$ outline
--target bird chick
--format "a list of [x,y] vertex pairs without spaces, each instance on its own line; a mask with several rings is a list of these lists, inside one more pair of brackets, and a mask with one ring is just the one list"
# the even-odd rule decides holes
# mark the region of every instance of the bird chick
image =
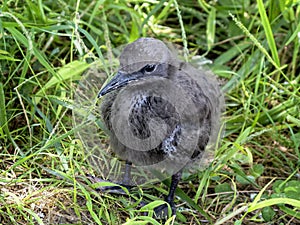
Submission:
[[[153,171],[157,171],[172,177],[168,196],[164,199],[171,207],[173,215],[176,211],[174,202],[175,190],[181,178],[182,170],[189,165],[197,164],[204,154],[207,145],[216,143],[217,137],[220,127],[220,117],[223,106],[223,97],[217,81],[210,72],[194,68],[190,64],[180,61],[168,48],[162,41],[152,38],[141,38],[126,46],[120,56],[120,67],[117,73],[99,92],[99,97],[103,99],[101,103],[101,113],[104,122],[110,132],[110,144],[112,149],[121,159],[126,161],[128,166],[132,164]],[[155,213],[159,215],[166,214],[166,205],[156,208]],[[126,174],[126,183],[131,176]]]

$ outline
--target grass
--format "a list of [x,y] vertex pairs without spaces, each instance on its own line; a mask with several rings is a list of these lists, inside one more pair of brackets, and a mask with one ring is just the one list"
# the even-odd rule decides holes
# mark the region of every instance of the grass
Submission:
[[[299,170],[300,120],[299,114],[300,108],[299,62],[300,2],[296,0],[235,1],[231,0],[213,1],[96,1],[4,1],[0,7],[0,206],[0,224],[201,224],[300,224],[300,174]],[[86,178],[86,174],[102,175],[88,160],[83,141],[75,134],[83,127],[73,124],[72,110],[76,110],[76,85],[85,70],[96,68],[99,80],[94,85],[100,88],[106,77],[112,75],[117,67],[117,57],[122,46],[142,36],[155,37],[174,44],[186,59],[198,65],[207,59],[211,60],[210,68],[219,76],[226,94],[226,131],[213,163],[206,170],[193,174],[184,174],[184,180],[177,192],[176,204],[178,209],[177,216],[163,222],[144,215],[143,211],[149,211],[159,204],[166,191],[167,180],[163,184],[155,183],[138,187],[128,196],[101,194],[95,191],[93,184]],[[107,138],[102,132],[97,140],[103,149],[107,149]],[[150,204],[142,206],[142,201]],[[100,127],[102,121],[96,121]]]

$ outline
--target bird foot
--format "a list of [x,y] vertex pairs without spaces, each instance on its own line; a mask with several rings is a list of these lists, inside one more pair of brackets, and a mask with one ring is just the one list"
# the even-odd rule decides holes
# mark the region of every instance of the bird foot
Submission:
[[[154,217],[157,219],[167,219],[169,216],[169,208],[167,204],[163,204],[159,206],[154,209]],[[176,215],[176,208],[174,203],[169,203],[171,208],[171,215]]]
[[87,177],[92,183],[109,183],[107,182],[114,184],[111,186],[101,186],[96,188],[96,190],[105,193],[110,193],[114,194],[127,195],[126,191],[123,189],[127,189],[128,193],[130,191],[131,187],[132,186],[122,185],[118,183],[113,182],[109,180],[104,180],[100,178],[98,178],[88,174]]

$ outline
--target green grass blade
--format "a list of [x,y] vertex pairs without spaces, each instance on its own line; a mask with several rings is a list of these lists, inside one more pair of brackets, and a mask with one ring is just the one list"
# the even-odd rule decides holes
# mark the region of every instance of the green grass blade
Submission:
[[262,0],[257,0],[258,7],[261,18],[262,24],[264,28],[266,35],[267,40],[273,57],[274,62],[276,63],[277,67],[280,67],[280,61],[278,55],[278,53],[273,33],[271,28],[270,23],[265,10],[264,5]]
[[57,75],[52,77],[36,94],[36,96],[34,100],[35,104],[39,103],[46,90],[57,84],[62,83],[72,78],[74,80],[80,79],[81,74],[87,69],[89,68],[91,64],[89,64],[83,61],[77,61],[77,60],[68,64],[61,68],[60,69],[57,73]]
[[3,84],[4,83],[0,82],[0,126],[3,132],[4,133],[9,137],[10,137],[10,133],[8,128],[7,119],[6,107],[5,100],[5,96],[3,86]]
[[249,207],[248,212],[251,212],[256,210],[259,209],[269,206],[281,204],[287,204],[297,208],[298,209],[300,209],[300,201],[290,198],[271,198],[273,199],[268,199],[252,205]]
[[[194,202],[194,200],[189,197],[182,189],[178,188],[176,190],[176,195],[186,202],[193,208],[203,215],[208,221],[212,222],[212,220],[210,216],[200,207]],[[163,183],[169,187],[171,183],[169,178],[168,180],[164,180]]]
[[211,7],[210,10],[210,12],[208,16],[207,23],[206,31],[207,41],[208,51],[211,50],[212,47],[214,43],[215,38],[216,20],[216,9],[213,7]]

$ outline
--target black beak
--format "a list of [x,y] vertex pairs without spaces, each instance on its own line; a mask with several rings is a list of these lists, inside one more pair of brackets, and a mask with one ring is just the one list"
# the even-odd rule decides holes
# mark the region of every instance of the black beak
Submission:
[[112,80],[101,89],[98,95],[98,98],[100,98],[108,93],[125,86],[130,82],[134,80],[136,80],[137,76],[136,76],[137,74],[136,73],[130,74],[124,73],[119,71],[112,79]]

